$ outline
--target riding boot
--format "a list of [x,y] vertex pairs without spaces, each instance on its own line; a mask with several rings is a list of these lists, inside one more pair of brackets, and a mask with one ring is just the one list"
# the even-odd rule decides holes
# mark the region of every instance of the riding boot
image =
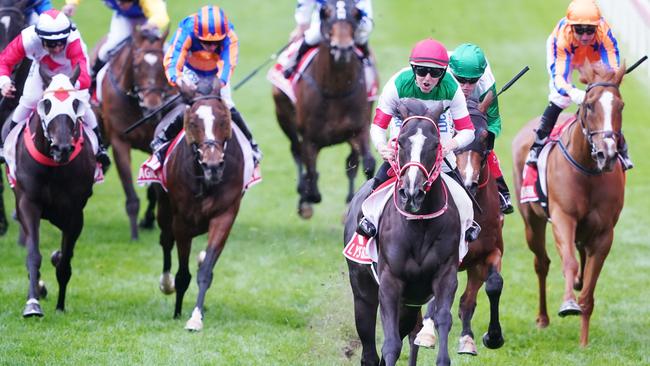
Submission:
[[103,173],[106,173],[111,163],[110,159],[107,153],[107,150],[103,142],[102,134],[98,125],[93,130],[97,138],[98,146],[98,150],[96,154],[96,160],[101,164]]
[[230,110],[232,120],[241,131],[248,140],[251,146],[254,160],[256,166],[262,159],[262,153],[258,145],[252,136],[252,134],[246,123],[243,119],[239,111],[233,106]]
[[288,79],[294,72],[297,65],[306,52],[313,46],[308,44],[303,38],[303,40],[297,52],[294,57],[290,57],[283,73],[284,77]]
[[[4,145],[4,139],[7,137],[5,136],[0,138],[0,164],[5,162]],[[10,119],[10,124],[8,129],[7,132],[10,132],[17,124],[18,123]]]
[[617,149],[618,149],[621,162],[622,162],[624,171],[631,169],[635,166],[634,165],[629,155],[628,146],[626,142],[625,138],[622,132],[621,131],[620,140],[619,138]]
[[536,167],[539,155],[559,116],[563,109],[551,102],[550,101],[541,118],[540,125],[536,132],[536,138],[531,148],[526,160],[526,164]]
[[472,220],[472,223],[470,227],[466,229],[465,234],[465,239],[468,243],[477,240],[481,231],[481,227],[480,226],[476,221]]
[[102,61],[101,59],[97,58],[94,64],[91,69],[91,83],[90,90],[91,94],[96,90],[97,76],[97,75],[102,68],[103,68],[106,63],[106,61]]
[[502,175],[502,177],[496,178],[497,187],[500,201],[500,208],[502,213],[506,214],[510,214],[514,212],[513,206],[511,202],[509,189]]
[[366,43],[361,45],[357,45],[357,46],[362,53],[362,61],[365,66],[370,66],[373,64],[372,63],[369,56],[370,56],[370,52],[369,47],[367,41]]
[[160,132],[156,135],[150,144],[150,146],[154,154],[156,154],[158,161],[162,163],[164,158],[163,151],[162,147],[169,141],[175,137],[182,130],[183,124],[183,118],[184,114],[180,113],[168,124],[164,126]]

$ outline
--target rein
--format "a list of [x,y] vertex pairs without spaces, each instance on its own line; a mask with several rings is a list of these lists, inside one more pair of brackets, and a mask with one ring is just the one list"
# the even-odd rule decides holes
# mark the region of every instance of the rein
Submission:
[[[208,148],[215,148],[219,146],[223,146],[222,150],[223,150],[224,155],[228,145],[228,139],[221,141],[213,139],[209,139],[200,143],[192,142],[192,150],[198,163],[200,164],[200,147],[205,146]],[[190,103],[192,105],[198,101],[207,100],[217,100],[221,101],[222,99],[220,95],[213,95],[210,94],[206,95],[201,95],[192,99]]]
[[25,146],[30,155],[34,160],[43,165],[53,167],[57,167],[66,165],[73,161],[78,156],[82,150],[84,142],[83,131],[83,124],[79,123],[80,137],[75,142],[74,149],[66,163],[59,163],[55,161],[50,157],[44,154],[36,148],[34,141],[35,133],[32,133],[29,126],[29,123],[26,123],[23,135]]
[[[414,220],[429,219],[438,217],[445,213],[448,208],[448,191],[445,184],[442,185],[444,197],[444,206],[437,211],[427,214],[412,214],[405,211],[400,208],[397,201],[397,193],[403,176],[408,168],[415,167],[422,171],[427,178],[422,187],[427,194],[429,192],[433,183],[439,176],[441,172],[442,160],[443,158],[441,145],[438,143],[436,154],[436,160],[429,171],[422,163],[413,161],[407,162],[404,166],[400,166],[399,159],[389,162],[393,171],[397,174],[397,179],[393,191],[393,203],[400,214],[410,220]],[[406,124],[413,119],[422,119],[428,121],[433,125],[438,136],[440,135],[437,123],[428,117],[422,116],[410,116],[404,120],[400,129],[400,135]],[[395,155],[399,157],[398,144],[394,144]]]

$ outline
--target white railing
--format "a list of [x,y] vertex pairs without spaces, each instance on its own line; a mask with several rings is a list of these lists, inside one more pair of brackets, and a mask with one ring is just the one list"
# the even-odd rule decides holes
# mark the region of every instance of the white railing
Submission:
[[[597,0],[603,15],[612,28],[612,32],[619,42],[619,48],[621,56],[621,60],[625,60],[628,67],[644,55],[650,55],[650,0]],[[636,77],[644,79],[645,81],[650,80],[650,61],[646,61],[634,73]]]

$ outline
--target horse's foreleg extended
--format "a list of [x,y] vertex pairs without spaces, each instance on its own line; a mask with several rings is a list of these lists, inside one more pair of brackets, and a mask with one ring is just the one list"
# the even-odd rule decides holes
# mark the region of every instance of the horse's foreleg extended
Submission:
[[387,366],[395,365],[400,356],[402,345],[402,338],[400,334],[399,317],[400,319],[400,299],[402,295],[404,282],[385,271],[380,274],[379,298],[380,306],[380,312],[384,334],[384,341],[382,349],[382,356],[383,360]]
[[155,220],[155,216],[154,212],[156,204],[156,192],[154,187],[151,184],[147,189],[147,206],[144,215],[139,224],[139,227],[145,229],[152,229],[154,225]]
[[545,231],[546,223],[543,219],[532,216],[532,211],[529,207],[529,215],[525,220],[525,234],[527,243],[529,248],[534,254],[534,268],[538,278],[538,290],[539,294],[538,315],[536,321],[538,327],[542,328],[547,327],[549,323],[549,319],[547,307],[546,292],[546,279],[549,271],[550,261],[545,246]]
[[578,275],[579,268],[579,264],[576,258],[575,233],[577,224],[575,219],[571,216],[558,209],[552,212],[553,222],[552,228],[555,239],[556,248],[560,256],[562,263],[562,271],[565,282],[563,300],[559,313],[560,316],[573,315],[578,315],[581,311],[576,301],[576,297],[573,288],[574,283]]
[[[488,277],[486,283],[486,292],[490,302],[490,321],[487,332],[483,336],[483,344],[490,349],[495,349],[499,348],[503,345],[504,341],[500,324],[499,315],[499,307],[500,297],[503,287],[503,279],[498,271],[498,267],[494,265],[491,265],[488,270]],[[498,261],[501,262],[501,257],[499,253]]]
[[78,212],[73,212],[69,213],[70,217],[67,221],[67,227],[62,228],[61,253],[60,257],[56,266],[56,275],[59,286],[59,291],[56,309],[61,311],[65,311],[65,297],[68,284],[72,274],[71,265],[75,244],[81,233],[83,225],[83,213],[80,209]]
[[174,318],[177,318],[181,315],[183,298],[185,293],[189,286],[192,277],[189,271],[189,258],[191,250],[191,237],[185,235],[185,228],[177,227],[178,225],[174,225],[174,236],[176,239],[178,258],[178,270],[175,276],[176,298],[174,314]]
[[477,294],[481,287],[486,277],[486,268],[482,265],[477,265],[467,268],[467,282],[465,290],[460,298],[458,314],[462,324],[462,328],[457,353],[464,354],[476,355],[477,353],[474,334],[471,327],[471,323],[476,306]]
[[113,139],[112,143],[113,147],[113,155],[122,186],[126,196],[126,210],[129,220],[131,232],[131,240],[137,240],[138,238],[137,216],[139,211],[140,201],[134,188],[131,172],[131,166],[130,145],[118,139]]
[[318,174],[316,166],[317,158],[320,148],[313,143],[308,141],[303,141],[301,156],[306,169],[305,173],[302,178],[301,196],[306,202],[315,203],[321,203],[321,195],[319,191],[317,183],[318,179]]
[[26,263],[29,279],[27,302],[23,312],[23,317],[40,316],[44,316],[38,301],[38,283],[40,276],[40,269],[42,258],[39,249],[39,230],[41,213],[41,209],[23,196],[17,203],[18,209],[21,218],[20,222],[22,229],[25,234],[25,241],[27,252],[27,258]]
[[453,262],[457,260],[451,257],[448,263],[443,265],[438,274],[434,279],[432,288],[435,296],[434,300],[435,306],[434,320],[438,334],[439,349],[436,361],[436,365],[450,365],[450,360],[448,348],[448,338],[452,323],[451,309],[458,283],[457,280],[457,265]]

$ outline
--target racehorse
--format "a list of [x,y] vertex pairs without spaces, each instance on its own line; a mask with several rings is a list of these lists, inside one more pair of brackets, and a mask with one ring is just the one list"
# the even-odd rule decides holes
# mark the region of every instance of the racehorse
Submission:
[[[545,246],[545,228],[547,220],[551,220],[556,247],[560,255],[565,282],[563,300],[559,313],[560,316],[581,315],[580,346],[587,346],[590,320],[594,307],[594,293],[597,280],[613,241],[614,228],[623,206],[625,177],[622,167],[618,162],[617,140],[621,137],[623,101],[619,89],[625,70],[625,65],[616,71],[606,69],[601,65],[591,65],[587,63],[583,67],[581,80],[587,83],[586,95],[574,121],[561,134],[558,141],[548,155],[546,174],[547,173],[548,217],[539,203],[519,203],[519,209],[524,220],[527,244],[536,257],[534,262],[539,284],[539,312],[537,318],[537,326],[544,329],[549,323],[546,302],[546,282],[550,261]],[[532,127],[537,125],[539,117],[528,123],[516,136],[512,144],[516,191],[520,196],[525,159],[534,136]],[[580,264],[575,260],[576,249],[579,254]],[[581,291],[577,302],[574,290]],[[567,120],[567,115],[562,115],[563,120]]]
[[361,16],[353,1],[335,1],[329,0],[323,5],[320,13],[322,41],[319,46],[318,52],[309,66],[305,69],[297,82],[296,105],[278,88],[273,87],[273,96],[276,108],[276,116],[281,128],[290,140],[290,149],[297,168],[299,201],[298,212],[301,217],[307,219],[313,215],[312,204],[321,202],[321,195],[317,186],[318,174],[316,167],[318,153],[324,147],[348,141],[351,147],[351,152],[346,160],[346,172],[348,179],[348,194],[345,202],[350,202],[354,193],[354,179],[358,171],[359,155],[363,160],[364,172],[368,180],[374,175],[375,161],[369,150],[369,131],[371,103],[367,101],[363,63],[354,53],[354,33]]
[[47,219],[62,232],[61,248],[52,254],[52,262],[56,269],[56,276],[60,287],[56,309],[64,311],[66,289],[71,276],[71,261],[75,244],[82,230],[83,224],[83,209],[92,193],[96,163],[94,152],[79,118],[84,115],[86,104],[76,96],[77,91],[73,87],[79,75],[79,65],[71,78],[59,73],[51,79],[41,71],[45,85],[49,85],[37,106],[37,113],[33,114],[25,128],[18,137],[16,149],[16,184],[14,190],[16,201],[17,216],[24,234],[27,251],[27,265],[29,276],[28,300],[23,312],[23,317],[44,316],[38,300],[44,296],[43,289],[39,287],[41,256],[39,249],[39,228],[41,219]]
[[[28,0],[14,1],[16,0],[0,0],[0,50],[4,50],[7,46],[21,31],[26,26],[26,21],[24,13],[27,6]],[[31,61],[27,58],[14,70],[12,78],[16,87],[15,98],[6,98],[2,97],[0,100],[0,128],[4,124],[18,104],[18,101],[22,95],[24,84],[31,65]],[[2,178],[0,178],[0,235],[4,235],[8,228],[8,223],[5,211],[3,194],[4,186]]]
[[244,161],[240,145],[231,128],[231,118],[229,110],[219,96],[218,79],[215,84],[203,94],[195,94],[184,116],[185,137],[169,155],[166,170],[167,193],[158,184],[158,223],[161,229],[160,242],[163,249],[163,273],[160,286],[163,293],[170,293],[174,291],[170,273],[171,265],[171,252],[175,241],[177,245],[179,267],[174,280],[176,295],[174,318],[181,315],[183,297],[189,285],[191,277],[188,266],[192,238],[207,232],[208,242],[205,258],[198,271],[199,294],[191,317],[184,328],[194,331],[201,331],[205,296],[212,281],[214,267],[223,249],[239,209],[242,197]]
[[[448,338],[452,319],[450,310],[457,287],[460,233],[461,229],[458,210],[449,193],[447,186],[440,175],[442,155],[437,121],[441,111],[430,111],[419,101],[407,101],[398,107],[398,117],[404,121],[398,139],[398,162],[393,168],[398,178],[393,193],[393,203],[387,203],[379,222],[377,236],[378,259],[377,272],[379,286],[375,281],[371,266],[348,260],[349,275],[354,298],[356,327],[363,347],[361,365],[378,365],[380,361],[376,353],[375,334],[377,306],[381,305],[381,317],[385,339],[382,349],[382,361],[387,365],[394,365],[399,357],[403,338],[408,334],[411,346],[410,365],[416,364],[417,348],[413,346],[413,340],[421,325],[420,307],[434,297],[435,309],[434,317],[440,341],[440,348],[437,358],[437,365],[449,365]],[[372,184],[371,180],[366,182],[352,200],[345,220],[344,243],[350,242],[362,214],[361,205],[370,192]]]
[[[115,163],[126,197],[126,211],[129,218],[132,241],[138,239],[138,230],[137,217],[140,205],[140,201],[134,188],[131,167],[131,149],[135,148],[151,154],[149,145],[152,140],[156,123],[150,123],[142,125],[128,134],[122,132],[145,114],[159,107],[169,95],[173,93],[173,89],[168,85],[163,69],[164,43],[167,31],[162,37],[152,32],[143,32],[136,29],[133,34],[116,52],[110,62],[102,82],[102,95],[101,112],[104,128],[112,146]],[[155,190],[150,185],[147,196],[149,201],[145,215],[140,225],[147,228],[153,228],[155,200]],[[158,122],[160,118],[152,117],[151,121]]]

